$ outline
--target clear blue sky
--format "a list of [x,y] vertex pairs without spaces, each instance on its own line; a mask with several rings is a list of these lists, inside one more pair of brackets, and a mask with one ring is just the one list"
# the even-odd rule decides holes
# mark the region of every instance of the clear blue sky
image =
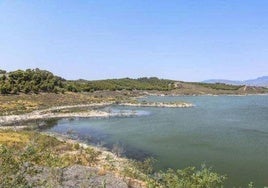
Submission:
[[260,76],[268,75],[268,0],[171,0],[167,1],[145,0],[75,0],[71,1],[65,0],[45,0],[41,1],[31,0],[24,1],[0,0],[0,69],[11,70],[31,68],[39,68],[49,70],[56,74],[69,79],[76,79],[80,78],[89,79],[154,76],[189,81],[199,81],[212,78],[237,79],[241,80]]

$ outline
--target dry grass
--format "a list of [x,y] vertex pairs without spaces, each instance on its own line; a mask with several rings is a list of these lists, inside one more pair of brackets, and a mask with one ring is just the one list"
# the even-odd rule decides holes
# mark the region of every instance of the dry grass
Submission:
[[38,109],[43,109],[48,108],[54,106],[71,105],[82,104],[86,104],[102,102],[113,101],[116,99],[111,96],[109,97],[103,97],[99,95],[94,95],[90,93],[89,94],[77,93],[73,93],[68,93],[62,94],[46,93],[26,95],[25,94],[17,95],[0,95],[0,115],[23,114],[21,113],[31,112]]
[[21,146],[25,145],[29,142],[29,138],[30,139],[28,134],[23,134],[11,131],[4,131],[6,132],[1,131],[0,134],[0,144],[4,144],[10,147],[15,145],[16,146]]
[[[24,152],[26,147],[34,147],[37,153],[43,153],[43,155],[50,154],[57,156],[60,160],[56,166],[69,166],[75,164],[79,164],[87,166],[91,166],[98,163],[98,156],[102,153],[99,151],[97,151],[91,148],[84,149],[75,147],[78,144],[58,140],[54,137],[49,136],[30,131],[22,131],[16,132],[13,130],[0,130],[0,145],[3,145],[11,149],[16,147],[17,152]],[[41,157],[43,161],[39,160],[38,163],[41,164],[49,164],[45,157]],[[36,161],[32,161],[33,163],[38,162]]]
[[[129,174],[125,174],[123,170],[129,165],[129,169],[133,169],[132,164],[126,159],[118,158],[114,155],[106,151],[103,151],[96,148],[79,144],[77,142],[70,140],[62,141],[54,137],[30,131],[21,131],[17,132],[13,130],[0,130],[0,164],[3,168],[0,169],[0,184],[3,186],[6,182],[4,180],[14,175],[15,179],[11,179],[8,183],[15,185],[13,181],[14,180],[17,185],[24,185],[25,181],[20,175],[22,173],[39,173],[37,172],[32,172],[30,167],[47,167],[52,169],[56,168],[60,169],[78,164],[85,166],[91,166],[98,169],[97,174],[99,176],[103,176],[109,173],[111,173],[120,178],[126,179],[131,183],[133,182],[140,186],[132,186],[135,187],[145,187],[145,182],[135,179],[139,176],[133,176],[131,171]],[[24,169],[23,164],[27,164],[29,168],[27,172],[21,171]],[[107,168],[107,166],[112,166],[115,168]],[[18,186],[10,186],[14,188]],[[137,174],[136,169],[134,174]]]
[[[36,165],[64,167],[69,166],[76,164],[87,166],[98,166],[100,169],[100,174],[104,174],[108,171],[113,171],[119,173],[121,167],[127,165],[128,161],[125,159],[119,158],[109,152],[105,151],[89,146],[86,147],[81,145],[75,141],[71,140],[62,141],[54,137],[46,135],[31,131],[19,131],[17,132],[13,130],[0,130],[0,145],[4,146],[8,148],[12,149],[16,148],[15,152],[19,154],[25,152],[29,147],[34,149],[35,152],[31,154],[31,158],[37,158],[29,162],[36,164]],[[51,164],[51,156],[57,158],[55,163]],[[111,165],[115,168],[110,168]],[[50,156],[47,158],[46,156]]]

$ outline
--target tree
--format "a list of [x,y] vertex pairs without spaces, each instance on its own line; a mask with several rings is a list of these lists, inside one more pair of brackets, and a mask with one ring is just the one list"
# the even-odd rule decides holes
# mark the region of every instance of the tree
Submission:
[[7,78],[6,75],[2,75],[4,76],[0,77],[0,81],[4,81],[2,82],[6,81]]
[[37,69],[27,69],[26,71],[20,70],[14,71],[4,75],[0,76],[1,91],[2,95],[4,93],[8,93],[15,94],[19,92],[30,93],[39,93],[40,91],[45,92],[53,92],[58,93],[59,90],[62,89],[64,90],[65,83],[62,82],[65,81],[61,78],[53,75],[51,72],[43,70]]
[[9,94],[11,92],[11,88],[9,84],[2,84],[0,87],[0,93],[3,94]]

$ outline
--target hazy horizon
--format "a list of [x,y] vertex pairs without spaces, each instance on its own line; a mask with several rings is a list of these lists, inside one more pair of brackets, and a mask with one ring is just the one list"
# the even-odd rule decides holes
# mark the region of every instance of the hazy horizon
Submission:
[[263,76],[267,76],[268,70],[268,10],[268,1],[262,0],[246,2],[241,0],[235,1],[181,1],[158,2],[152,1],[106,1],[66,1],[62,3],[54,1],[30,1],[25,2],[13,1],[0,1],[0,8],[0,69],[11,71],[19,69],[36,68],[44,69],[67,79],[80,79],[95,80],[111,78],[122,78],[155,77],[187,81],[200,81],[212,79],[244,80],[253,79]]

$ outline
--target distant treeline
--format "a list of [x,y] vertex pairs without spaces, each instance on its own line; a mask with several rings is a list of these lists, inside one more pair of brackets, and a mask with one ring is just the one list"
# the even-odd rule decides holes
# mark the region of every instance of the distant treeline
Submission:
[[80,80],[74,81],[68,81],[60,77],[54,75],[50,72],[45,70],[35,69],[29,69],[25,70],[19,70],[11,72],[7,72],[3,70],[0,70],[0,93],[3,94],[33,93],[48,92],[52,92],[57,93],[59,92],[64,93],[65,91],[80,92],[91,92],[101,90],[112,90],[110,91],[119,90],[157,90],[164,91],[173,89],[173,81],[163,79],[159,79],[155,77],[147,78],[132,79],[128,78],[93,81]]
[[222,83],[209,83],[193,82],[195,83],[191,83],[193,84],[202,86],[208,88],[219,90],[237,90],[243,86],[239,85],[233,85]]
[[90,92],[88,91],[108,90],[112,91],[121,90],[154,90],[165,91],[173,89],[174,85],[173,86],[173,81],[169,80],[161,79],[154,77],[149,78],[145,77],[143,78],[133,79],[129,78],[115,79],[100,80],[94,81],[86,81],[82,80],[74,81],[67,81],[67,89],[73,91],[72,89],[75,88],[79,90],[77,91],[83,91]]

